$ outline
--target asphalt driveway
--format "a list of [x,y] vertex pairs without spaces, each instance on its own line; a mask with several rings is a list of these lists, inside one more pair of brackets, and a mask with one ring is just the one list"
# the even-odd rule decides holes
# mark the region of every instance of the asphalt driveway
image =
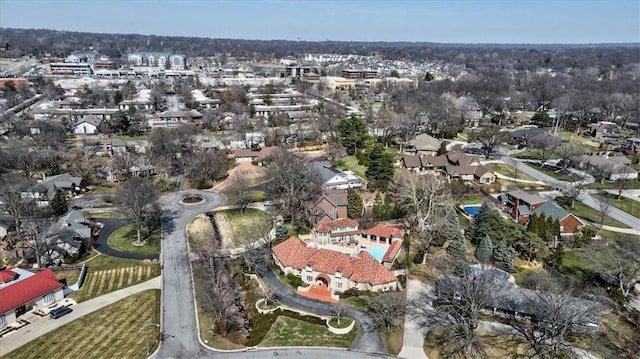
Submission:
[[109,247],[107,241],[109,236],[116,230],[129,223],[126,219],[100,218],[98,222],[102,223],[103,227],[94,243],[94,248],[99,252],[106,255],[119,258],[128,259],[135,259],[139,260],[150,259],[159,259],[159,254],[138,254],[121,252]]

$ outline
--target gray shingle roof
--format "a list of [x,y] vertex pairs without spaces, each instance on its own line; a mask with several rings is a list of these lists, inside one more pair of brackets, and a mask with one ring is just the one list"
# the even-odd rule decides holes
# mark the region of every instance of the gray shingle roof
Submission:
[[540,215],[542,214],[555,220],[560,221],[571,214],[565,210],[554,202],[549,201],[543,204],[534,210],[532,214]]

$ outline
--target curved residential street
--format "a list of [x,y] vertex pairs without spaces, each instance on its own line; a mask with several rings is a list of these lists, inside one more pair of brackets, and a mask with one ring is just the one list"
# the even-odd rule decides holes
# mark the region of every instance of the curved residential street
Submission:
[[[224,204],[225,198],[222,194],[205,191],[181,191],[163,197],[160,202],[164,211],[163,220],[163,233],[161,262],[163,267],[162,276],[162,298],[161,323],[164,339],[159,349],[152,357],[161,359],[180,358],[295,358],[314,357],[357,358],[388,357],[383,354],[373,354],[359,351],[325,348],[287,348],[259,349],[249,348],[239,351],[227,352],[210,350],[200,344],[198,334],[194,293],[188,253],[188,245],[186,235],[186,226],[191,219],[200,214],[214,209]],[[354,344],[354,348],[361,348],[367,351],[384,352],[384,348],[372,321],[365,313],[348,307],[345,314],[353,317],[361,323],[361,334]],[[273,273],[268,273],[264,279],[270,287],[280,291],[280,300],[285,304],[322,314],[330,314],[330,305],[298,297],[284,288]],[[184,197],[196,193],[207,200],[203,203],[192,205],[180,205],[179,200]]]

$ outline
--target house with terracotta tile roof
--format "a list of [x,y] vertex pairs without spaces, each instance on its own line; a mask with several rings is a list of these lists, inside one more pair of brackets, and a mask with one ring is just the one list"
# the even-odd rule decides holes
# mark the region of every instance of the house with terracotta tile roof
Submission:
[[380,291],[396,290],[400,287],[394,274],[377,261],[366,251],[360,251],[351,255],[344,253],[323,248],[313,248],[301,239],[297,237],[291,237],[273,248],[273,257],[276,263],[282,270],[286,274],[292,273],[301,278],[303,282],[311,285],[329,288],[333,292],[343,292],[349,289]]
[[371,241],[376,241],[391,244],[395,241],[403,241],[405,234],[404,225],[377,225],[373,227],[361,231],[361,237],[367,239]]
[[48,268],[34,274],[30,272],[16,268],[11,268],[0,271],[0,330],[8,325],[17,321],[19,317],[28,311],[45,307],[54,303],[64,298],[63,289],[64,285],[59,282],[52,270]]
[[312,233],[316,243],[322,245],[334,243],[356,243],[358,235],[360,234],[359,229],[359,224],[357,220],[351,219],[340,219],[336,220],[319,223],[313,228]]
[[329,222],[334,220],[347,218],[348,201],[347,190],[325,190],[309,207],[308,211],[309,213],[309,222],[313,225],[320,223]]

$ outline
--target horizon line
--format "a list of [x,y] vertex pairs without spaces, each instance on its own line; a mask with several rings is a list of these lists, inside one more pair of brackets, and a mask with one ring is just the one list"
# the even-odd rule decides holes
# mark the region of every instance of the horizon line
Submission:
[[329,42],[338,43],[383,43],[392,44],[396,43],[417,44],[452,45],[479,45],[483,46],[498,45],[504,46],[509,45],[549,46],[599,46],[606,45],[633,46],[640,47],[640,42],[596,42],[592,43],[586,42],[581,43],[577,42],[573,43],[569,42],[547,42],[506,42],[502,43],[498,42],[442,42],[422,40],[423,41],[397,40],[334,40],[328,39],[324,40],[284,39],[232,38],[189,35],[161,35],[155,34],[133,33],[101,32],[68,30],[63,30],[48,28],[30,28],[0,27],[0,31],[5,30],[25,30],[66,32],[71,33],[109,35],[125,35],[148,36],[175,38],[191,38],[217,40],[261,41],[283,41],[299,43],[325,43]]

